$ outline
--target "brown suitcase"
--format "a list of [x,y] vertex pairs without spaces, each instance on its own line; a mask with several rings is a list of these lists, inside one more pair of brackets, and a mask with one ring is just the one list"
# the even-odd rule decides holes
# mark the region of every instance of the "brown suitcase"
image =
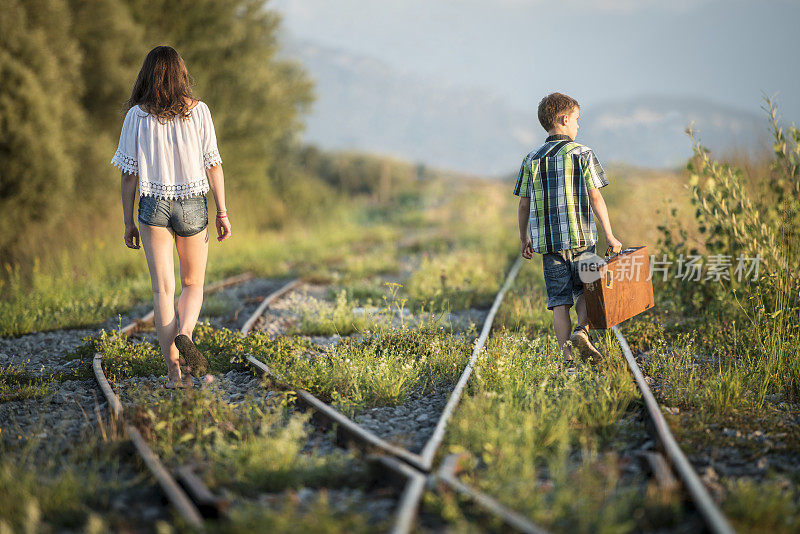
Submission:
[[646,246],[626,248],[608,259],[599,279],[585,284],[585,300],[590,327],[594,329],[607,329],[646,310],[654,307],[654,300],[650,270],[650,260]]

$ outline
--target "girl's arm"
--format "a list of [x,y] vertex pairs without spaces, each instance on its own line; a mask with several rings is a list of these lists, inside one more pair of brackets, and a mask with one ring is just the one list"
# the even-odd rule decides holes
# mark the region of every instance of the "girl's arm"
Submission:
[[223,241],[231,236],[231,226],[228,218],[225,199],[224,176],[221,163],[206,170],[206,174],[209,181],[210,187],[213,192],[217,211],[216,222],[216,226],[218,234],[218,241]]
[[121,192],[125,230],[124,239],[126,245],[130,248],[136,249],[140,248],[139,232],[134,222],[133,211],[138,181],[138,175],[134,174],[129,174],[123,171],[121,174]]

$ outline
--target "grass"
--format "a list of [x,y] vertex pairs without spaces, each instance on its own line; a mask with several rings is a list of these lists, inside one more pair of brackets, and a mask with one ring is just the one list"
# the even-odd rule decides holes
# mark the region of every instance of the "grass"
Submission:
[[413,387],[432,388],[441,382],[452,382],[459,375],[471,352],[470,344],[462,338],[445,333],[441,329],[386,329],[375,332],[360,339],[346,338],[322,352],[318,351],[313,358],[298,353],[311,347],[300,338],[284,338],[270,339],[266,334],[249,334],[247,344],[253,356],[270,365],[289,383],[307,390],[331,402],[344,412],[350,414],[363,407],[401,404]]
[[[291,383],[306,388],[350,414],[364,407],[401,404],[414,388],[432,391],[456,379],[470,354],[473,331],[456,333],[436,317],[449,311],[489,306],[517,249],[516,206],[509,184],[458,181],[448,184],[436,181],[419,186],[423,192],[398,204],[353,204],[322,224],[290,225],[280,232],[241,229],[235,239],[211,248],[208,281],[250,270],[261,276],[300,276],[332,285],[329,299],[312,302],[301,314],[297,334],[353,336],[325,349],[298,335],[273,338],[262,332],[242,338],[235,332],[199,325],[194,338],[217,374],[244,368],[243,356],[250,353],[269,364]],[[618,451],[644,436],[637,417],[640,401],[616,348],[600,369],[581,367],[571,376],[559,364],[538,256],[525,265],[498,312],[493,338],[480,360],[447,436],[447,452],[469,452],[471,463],[463,478],[549,529],[573,532],[625,532],[679,527],[685,512],[674,498],[660,493],[640,472],[630,470],[630,456]],[[689,453],[723,445],[755,456],[769,453],[796,458],[798,434],[792,423],[800,390],[800,344],[789,306],[776,291],[730,295],[692,318],[669,293],[671,289],[656,282],[656,309],[621,326],[633,349],[649,353],[644,365],[660,403],[681,409],[669,419],[679,441]],[[201,475],[211,487],[242,497],[231,522],[217,528],[234,532],[267,526],[279,531],[297,526],[323,532],[360,531],[375,529],[358,510],[333,507],[322,492],[309,503],[296,498],[300,487],[364,485],[366,476],[348,455],[323,456],[304,448],[311,432],[306,416],[293,411],[292,396],[282,393],[227,402],[219,390],[191,391],[177,397],[139,385],[124,389],[138,407],[136,422],[166,459],[194,459],[207,467]],[[120,249],[99,243],[39,264],[31,274],[8,268],[0,286],[0,335],[96,323],[151,297],[143,254],[118,254]],[[654,245],[667,211],[676,206],[676,218],[685,224],[693,219],[687,195],[675,195],[679,174],[610,170],[613,186],[604,191],[616,232],[625,245]],[[798,472],[789,470],[784,476],[770,472],[763,480],[723,480],[722,507],[742,531],[792,532],[798,525]],[[80,360],[75,377],[90,377],[93,352],[103,352],[105,371],[114,382],[167,372],[156,345],[125,340],[112,330],[90,338],[67,358]],[[50,495],[52,472],[31,466],[32,478],[20,478],[27,500],[38,502],[39,511],[16,508],[0,517],[18,531],[29,520],[45,527],[67,523],[74,528],[109,523],[109,516],[91,517],[80,503],[72,505],[74,518],[58,518],[42,504]],[[0,392],[4,400],[48,395],[59,376],[35,376],[11,367],[0,370]],[[425,497],[455,531],[501,528],[491,523],[475,524],[450,497]],[[784,437],[766,452],[746,440],[719,437],[725,427],[748,435],[757,428]],[[224,296],[211,296],[202,310],[208,318],[230,315],[233,302]],[[265,491],[273,496],[269,510],[257,503]],[[76,490],[74,503],[98,498]],[[76,482],[92,487],[90,470]],[[14,468],[17,451],[0,463]],[[13,470],[0,487],[2,492],[17,475]],[[672,204],[651,200],[672,197]]]
[[679,502],[661,494],[648,484],[643,474],[622,476],[622,468],[631,459],[615,453],[631,439],[643,439],[644,429],[628,415],[639,403],[638,393],[618,353],[610,352],[600,371],[582,365],[574,375],[564,373],[553,336],[530,340],[518,334],[500,331],[491,340],[478,362],[466,396],[449,430],[447,452],[468,452],[473,458],[472,468],[465,475],[465,480],[492,495],[546,529],[573,532],[628,532],[674,525],[682,513]]
[[42,374],[38,375],[22,370],[12,364],[8,364],[4,366],[0,366],[0,402],[4,402],[44,397],[50,394],[54,391],[52,382],[62,376],[50,376]]
[[234,510],[229,523],[221,526],[220,531],[226,533],[246,533],[259,531],[282,532],[311,532],[323,534],[349,533],[370,533],[380,530],[381,525],[368,524],[362,513],[352,509],[335,511],[330,504],[325,492],[309,505],[303,506],[296,503],[296,499],[291,495],[286,496],[280,506],[275,509],[249,503]]
[[[313,452],[300,452],[307,440],[307,414],[288,414],[285,396],[278,396],[258,410],[249,402],[236,407],[220,400],[218,392],[198,390],[179,396],[159,396],[136,388],[130,396],[144,396],[158,420],[151,419],[147,411],[135,413],[133,419],[169,467],[192,460],[203,460],[211,468],[200,473],[213,491],[236,491],[240,501],[234,508],[228,521],[208,524],[212,531],[231,532],[251,532],[254,525],[270,525],[280,531],[287,531],[289,525],[305,525],[319,532],[364,532],[372,528],[359,511],[334,509],[323,495],[307,504],[298,506],[296,489],[323,484],[337,486],[364,485],[365,474],[349,455],[343,453],[321,456]],[[123,491],[156,496],[159,492],[147,475],[137,474],[140,468],[125,460],[132,453],[119,434],[112,431],[107,442],[91,438],[71,445],[67,452],[50,450],[46,443],[28,442],[23,447],[2,450],[0,457],[0,532],[48,532],[81,530],[88,532],[155,530],[160,532],[189,531],[178,516],[170,519],[171,526],[163,521],[150,522],[122,513],[114,507],[114,501]],[[269,507],[256,501],[265,492],[275,492]],[[152,505],[161,506],[159,499],[152,499]]]
[[236,299],[229,294],[221,293],[214,293],[204,296],[202,307],[202,313],[204,317],[217,318],[231,316],[236,311],[237,303]]
[[[397,244],[418,232],[429,232],[430,239],[456,245],[437,252],[442,258],[432,258],[428,274],[415,280],[414,297],[421,301],[450,299],[458,305],[485,301],[487,292],[479,283],[502,271],[513,236],[505,230],[514,215],[511,199],[499,184],[455,179],[448,185],[434,181],[419,186],[430,196],[447,191],[447,202],[420,202],[401,204],[392,209],[371,206],[365,199],[357,199],[324,219],[301,225],[299,221],[289,222],[279,232],[250,227],[239,229],[234,239],[210,247],[206,281],[211,282],[246,271],[268,277],[301,276],[309,280],[353,285],[376,275],[393,275],[399,272],[400,249]],[[65,250],[52,257],[38,260],[31,272],[6,264],[0,280],[0,336],[17,336],[28,332],[93,325],[151,299],[150,281],[143,252],[124,249],[122,244],[108,238],[85,244],[78,250]],[[437,295],[442,265],[460,269],[449,279],[448,292]],[[472,271],[455,264],[449,254],[462,249],[472,251],[461,259],[480,262]],[[208,314],[224,314],[228,309],[227,302],[210,298]],[[409,233],[403,217],[412,216],[420,224]]]
[[[129,250],[105,241],[85,244],[80,251],[66,251],[56,258],[38,262],[32,271],[24,273],[9,265],[5,266],[5,275],[0,278],[0,336],[15,336],[30,332],[97,324],[118,313],[125,312],[136,304],[151,299],[150,280],[143,252]],[[291,225],[280,232],[242,228],[234,239],[210,247],[206,281],[210,282],[246,271],[253,271],[256,275],[278,277],[294,274],[301,276],[330,276],[330,268],[325,266],[325,259],[332,256],[347,257],[355,243],[383,242],[391,238],[393,230],[386,226],[362,227],[357,220],[358,207],[354,206],[351,213],[334,214],[337,220],[316,223],[305,228]],[[356,277],[372,268],[381,271],[391,269],[386,260],[373,266],[355,263],[350,268]],[[211,302],[212,307],[224,311],[224,304]],[[318,236],[324,232],[324,246],[319,245]],[[179,280],[176,257],[176,280]]]
[[354,308],[354,303],[348,298],[347,291],[343,289],[336,295],[334,303],[315,299],[311,297],[299,308],[300,316],[300,322],[296,329],[290,330],[290,334],[297,334],[331,336],[335,334],[345,336],[357,332],[377,329],[381,324],[385,324],[385,314],[379,314],[363,307],[359,313]]
[[509,331],[525,333],[530,337],[535,337],[548,334],[553,332],[551,313],[546,310],[547,301],[542,270],[541,260],[537,257],[533,260],[525,261],[514,284],[506,294],[497,314],[494,325],[495,328],[503,328]]
[[501,284],[508,264],[508,255],[498,251],[493,255],[481,250],[460,250],[453,252],[423,258],[420,267],[414,271],[406,283],[405,292],[409,297],[411,307],[419,307],[426,304],[431,308],[440,309],[446,305],[452,310],[475,308],[488,308]]
[[722,415],[740,410],[763,410],[768,403],[768,398],[776,395],[790,401],[796,401],[800,364],[800,343],[790,331],[788,336],[766,321],[741,325],[736,322],[706,317],[704,322],[690,321],[677,325],[665,326],[657,320],[647,317],[631,321],[622,328],[627,338],[636,340],[637,348],[648,351],[649,357],[643,366],[644,370],[659,382],[659,394],[665,403],[702,410],[710,416]]
[[761,482],[750,480],[739,480],[734,482],[728,490],[728,494],[722,505],[723,509],[732,522],[734,527],[743,532],[787,534],[800,531],[800,512],[798,508],[800,497],[796,486],[785,479],[774,479]]
[[[103,356],[102,363],[105,375],[112,382],[135,377],[156,376],[166,375],[166,365],[157,342],[142,342],[120,334],[117,329],[109,332],[102,331],[98,334],[84,338],[84,343],[73,351],[64,355],[64,360],[78,360],[75,370],[75,378],[93,378],[92,361],[96,352]],[[242,363],[235,364],[232,360],[243,353],[244,349],[238,334],[228,329],[215,329],[207,323],[198,323],[193,334],[193,340],[209,361],[210,372],[215,374],[224,373],[235,368],[244,368]]]
[[[158,490],[147,478],[136,474],[134,466],[119,459],[128,453],[125,443],[110,426],[107,442],[90,435],[65,450],[54,449],[52,445],[40,440],[29,441],[16,448],[3,448],[0,452],[0,495],[3,503],[0,507],[0,532],[50,532],[68,530],[82,530],[93,533],[142,529],[143,525],[138,518],[119,514],[112,510],[112,503],[123,491],[152,494]],[[157,521],[153,527],[164,528],[167,524]]]
[[208,487],[233,491],[240,495],[256,496],[261,492],[271,492],[306,486],[363,484],[363,477],[348,454],[340,452],[324,455],[303,451],[309,436],[308,414],[292,410],[293,401],[290,393],[268,394],[258,391],[237,402],[226,401],[218,388],[188,390],[177,396],[163,390],[153,391],[148,386],[138,385],[125,394],[124,401],[136,405],[131,418],[162,459],[173,464],[184,463],[190,459],[204,468],[203,474]]
[[90,509],[91,492],[86,484],[99,485],[100,479],[96,470],[87,477],[85,473],[79,476],[72,470],[56,474],[52,472],[46,477],[41,474],[42,469],[30,464],[19,465],[16,458],[14,461],[5,460],[0,463],[0,488],[3,488],[3,503],[2,524],[14,530],[32,532],[40,530],[49,523],[65,526],[81,527]]
[[[342,409],[351,412],[359,407],[400,404],[413,387],[432,387],[441,382],[453,381],[465,364],[471,351],[469,343],[464,337],[446,333],[444,327],[432,321],[420,329],[398,328],[381,328],[372,332],[364,331],[361,338],[345,338],[335,345],[323,349],[307,339],[299,336],[282,336],[274,339],[267,333],[251,333],[245,339],[229,329],[215,329],[206,324],[199,325],[195,332],[195,343],[209,360],[210,372],[217,374],[244,367],[245,355],[250,354],[272,366],[289,384],[303,388],[334,402]],[[66,357],[80,360],[79,373],[91,377],[91,362],[95,352],[103,353],[103,369],[112,383],[129,378],[165,375],[166,367],[159,350],[153,343],[136,342],[114,331],[87,338],[85,344]]]
[[364,305],[371,306],[382,302],[387,295],[387,288],[385,283],[379,280],[366,280],[330,288],[328,297],[332,300],[338,297],[339,293],[344,290],[347,300],[359,305]]

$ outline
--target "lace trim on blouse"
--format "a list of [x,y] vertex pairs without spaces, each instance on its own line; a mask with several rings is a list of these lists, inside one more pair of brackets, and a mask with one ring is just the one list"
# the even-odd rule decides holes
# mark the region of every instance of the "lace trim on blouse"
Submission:
[[125,155],[118,149],[111,161],[112,164],[118,167],[123,171],[129,174],[138,174],[139,170],[138,166],[138,162],[136,158]]
[[214,150],[203,155],[204,160],[204,164],[205,168],[209,168],[218,165],[223,164],[218,150]]
[[141,196],[148,196],[161,197],[167,199],[177,199],[201,195],[207,193],[210,189],[207,178],[203,178],[184,184],[166,185],[161,183],[144,181],[140,180],[139,188]]

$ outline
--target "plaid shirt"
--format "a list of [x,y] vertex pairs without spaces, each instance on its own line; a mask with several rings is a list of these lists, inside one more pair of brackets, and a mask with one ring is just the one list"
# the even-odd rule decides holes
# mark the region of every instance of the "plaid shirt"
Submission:
[[522,164],[514,190],[515,195],[531,198],[530,211],[530,231],[532,247],[534,251],[542,254],[591,245],[597,242],[597,233],[587,191],[609,185],[604,170],[590,148],[573,141],[566,134],[549,135],[543,145],[527,155]]

